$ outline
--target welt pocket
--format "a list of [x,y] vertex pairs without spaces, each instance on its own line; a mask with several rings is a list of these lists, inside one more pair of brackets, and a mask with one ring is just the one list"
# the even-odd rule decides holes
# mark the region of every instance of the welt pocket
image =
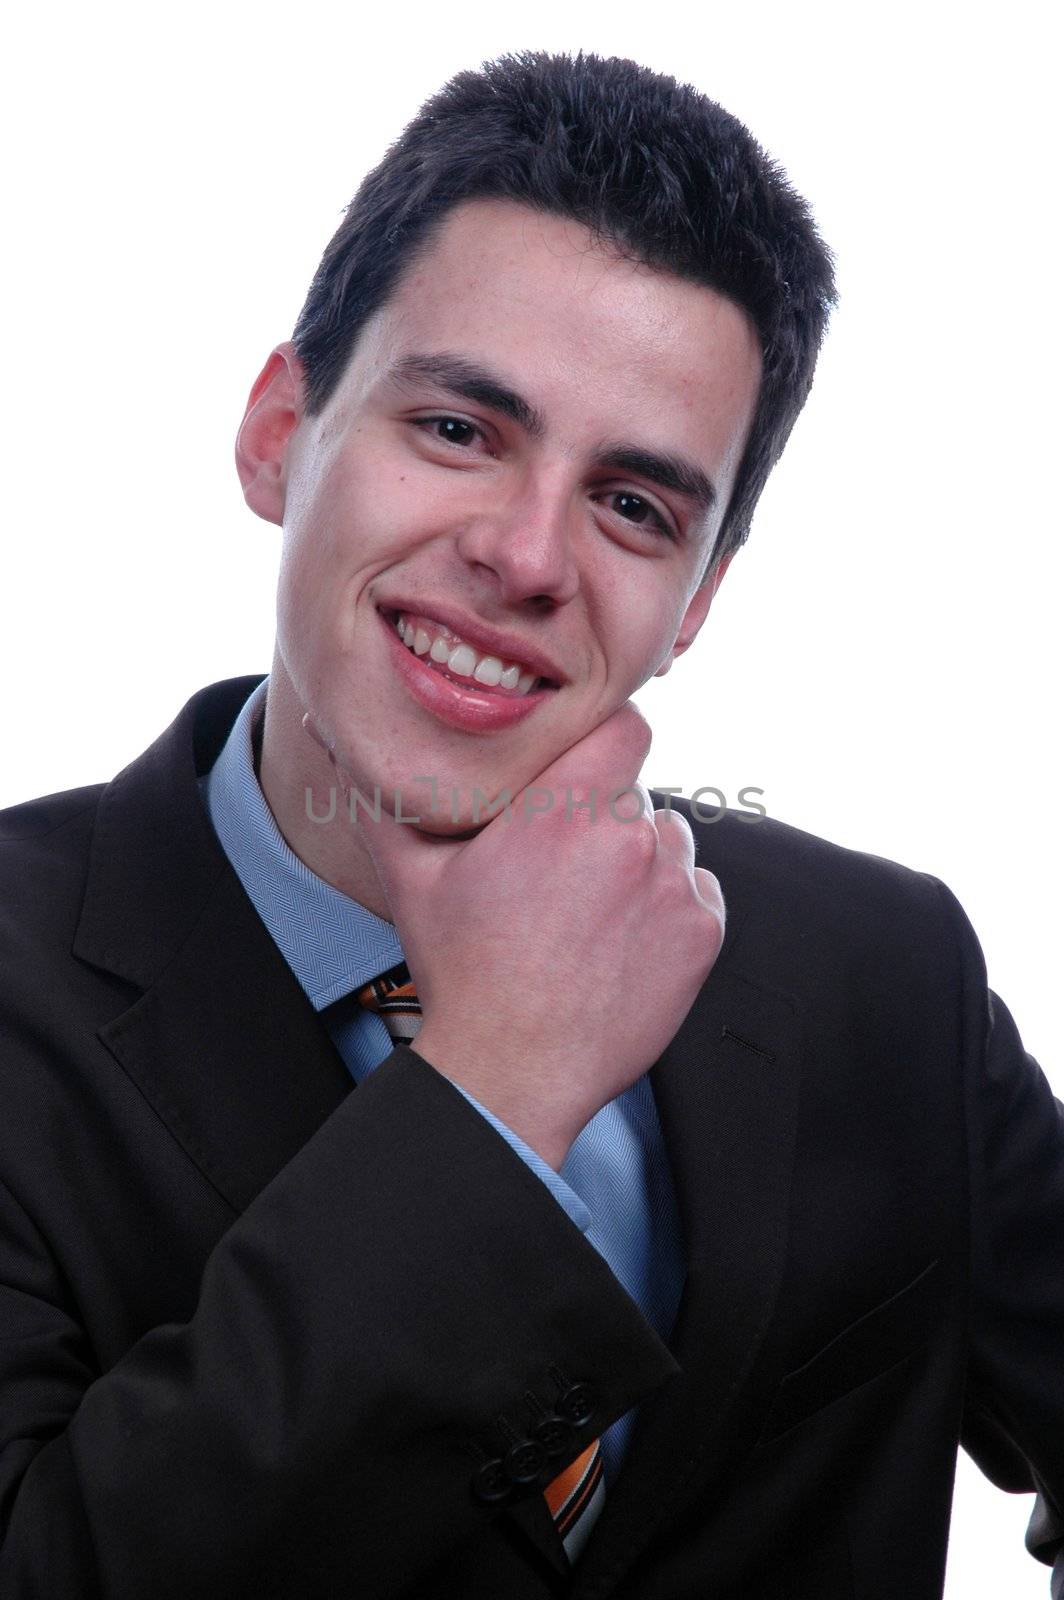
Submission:
[[939,1260],[934,1260],[911,1281],[838,1334],[814,1356],[782,1380],[773,1399],[758,1444],[765,1444],[902,1361],[924,1343],[937,1297]]

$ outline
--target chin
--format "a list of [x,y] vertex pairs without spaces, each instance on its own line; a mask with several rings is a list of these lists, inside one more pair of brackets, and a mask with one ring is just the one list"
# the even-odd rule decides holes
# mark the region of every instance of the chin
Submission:
[[488,824],[491,819],[485,819],[475,822],[470,818],[455,821],[450,818],[435,818],[428,816],[418,826],[418,831],[436,838],[449,839],[458,842],[476,837]]
[[401,816],[421,831],[434,836],[459,838],[475,836],[506,808],[501,802],[497,809],[492,809],[489,798],[474,809],[470,790],[450,789],[441,786],[437,808],[433,810],[427,789],[422,787],[403,794]]

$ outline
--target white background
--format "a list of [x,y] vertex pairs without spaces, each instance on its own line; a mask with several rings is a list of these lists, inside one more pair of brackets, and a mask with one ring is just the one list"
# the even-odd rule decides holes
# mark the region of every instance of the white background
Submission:
[[[383,6],[186,3],[168,10],[120,4],[36,6],[8,36],[3,141],[14,175],[6,196],[3,298],[4,573],[0,641],[3,692],[0,803],[108,777],[146,745],[201,683],[269,667],[278,533],[242,507],[230,447],[248,388],[273,342],[288,336],[319,255],[359,179],[426,97],[452,73],[508,49],[547,48],[625,54],[691,81],[745,120],[811,201],[838,260],[842,300],[810,402],[696,648],[639,698],[656,731],[644,777],[654,785],[762,786],[770,813],[836,840],[938,874],[959,894],[982,937],[990,972],[1061,1093],[1064,1088],[1061,1018],[1058,742],[1060,144],[1048,5],[835,8],[824,4],[538,4],[520,11],[489,3]],[[962,1457],[947,1594],[1015,1599],[1048,1593],[1048,1574],[1022,1550],[1028,1503],[993,1492]]]

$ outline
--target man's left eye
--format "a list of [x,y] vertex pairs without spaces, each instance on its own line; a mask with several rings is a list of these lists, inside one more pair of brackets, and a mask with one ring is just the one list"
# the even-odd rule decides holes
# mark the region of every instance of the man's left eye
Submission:
[[652,504],[643,498],[628,491],[614,491],[610,497],[616,502],[616,509],[625,519],[639,526],[651,525],[656,531],[669,538],[675,538],[673,530],[665,519]]

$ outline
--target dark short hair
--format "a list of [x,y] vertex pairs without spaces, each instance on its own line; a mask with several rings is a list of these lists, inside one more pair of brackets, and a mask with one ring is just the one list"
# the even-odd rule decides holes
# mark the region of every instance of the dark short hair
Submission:
[[319,412],[339,382],[364,322],[385,303],[446,212],[475,197],[507,199],[583,223],[596,240],[656,268],[714,289],[748,311],[760,338],[764,370],[755,415],[713,555],[713,562],[745,541],[756,502],[809,392],[818,351],[835,297],[831,255],[817,232],[808,206],[740,121],[696,90],[626,59],[520,52],[458,74],[429,100],[357,191],[323,256],[293,334],[305,373],[309,412]]

